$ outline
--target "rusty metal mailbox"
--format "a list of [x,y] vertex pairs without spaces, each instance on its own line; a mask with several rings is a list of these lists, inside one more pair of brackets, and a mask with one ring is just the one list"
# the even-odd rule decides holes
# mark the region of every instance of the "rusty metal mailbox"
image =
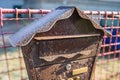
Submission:
[[91,80],[92,74],[93,73],[96,59],[97,53],[99,53],[99,50],[102,37],[105,34],[110,35],[109,33],[105,31],[98,25],[93,21],[86,16],[83,12],[78,9],[74,7],[59,7],[50,13],[46,15],[42,18],[35,21],[26,27],[22,29],[15,34],[10,38],[10,42],[11,42],[13,46],[21,46],[28,74],[30,80]]

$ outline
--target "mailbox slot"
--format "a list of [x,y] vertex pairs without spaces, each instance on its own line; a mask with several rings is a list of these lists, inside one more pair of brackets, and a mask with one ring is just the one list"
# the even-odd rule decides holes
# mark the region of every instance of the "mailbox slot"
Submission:
[[69,39],[76,38],[89,37],[96,36],[100,36],[100,34],[88,34],[84,35],[73,35],[61,36],[51,36],[39,37],[34,37],[34,39],[39,40],[49,40],[62,39]]

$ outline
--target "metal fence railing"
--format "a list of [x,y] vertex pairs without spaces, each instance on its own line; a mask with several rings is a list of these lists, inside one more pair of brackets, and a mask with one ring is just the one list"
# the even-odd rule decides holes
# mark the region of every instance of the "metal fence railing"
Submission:
[[[18,47],[12,47],[9,42],[9,36],[10,36],[21,28],[28,24],[32,21],[38,19],[38,17],[41,17],[50,12],[51,12],[51,10],[47,10],[29,9],[0,9],[0,80],[24,80],[28,79],[23,58],[21,53],[21,49]],[[103,40],[97,63],[95,73],[95,80],[119,80],[120,78],[120,12],[102,11],[82,11],[86,14],[96,22],[99,24],[105,29],[109,31],[114,35],[110,37],[105,36],[104,35]],[[36,17],[37,15],[37,19]]]

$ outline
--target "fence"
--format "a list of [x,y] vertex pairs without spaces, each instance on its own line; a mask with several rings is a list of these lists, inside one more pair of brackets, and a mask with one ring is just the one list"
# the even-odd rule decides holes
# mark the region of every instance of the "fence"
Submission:
[[[48,13],[52,11],[50,10],[46,10],[28,9],[0,9],[0,80],[26,80],[28,79],[25,67],[24,61],[22,56],[21,51],[19,47],[12,47],[9,42],[9,36],[10,36],[21,28],[30,23],[31,21],[36,20],[35,16],[43,16]],[[114,35],[111,37],[104,36],[103,39],[103,40],[97,63],[95,72],[95,76],[94,74],[96,80],[119,80],[120,78],[120,39],[119,31],[120,29],[120,16],[119,18],[120,12],[102,11],[82,11],[95,21],[103,27],[103,29],[105,29],[109,31]]]

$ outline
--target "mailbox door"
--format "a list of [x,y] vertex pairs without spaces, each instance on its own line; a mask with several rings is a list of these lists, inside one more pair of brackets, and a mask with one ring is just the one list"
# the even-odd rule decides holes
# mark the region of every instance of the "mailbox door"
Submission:
[[45,66],[40,67],[36,68],[36,72],[38,79],[39,80],[90,80],[90,77],[92,70],[93,65],[94,57],[90,57],[92,58],[88,58],[79,60],[71,61],[63,63],[56,64]]
[[[68,79],[68,80],[72,78],[72,79],[79,78],[82,80],[90,80],[91,74],[93,69],[92,69],[93,67],[96,55],[97,52],[98,54],[99,42],[99,37],[93,37],[91,38],[86,38],[70,39],[54,40],[40,41],[32,40],[32,41],[28,46],[22,47],[24,55],[23,55],[25,60],[29,77],[30,80],[55,80]],[[70,67],[72,68],[67,70],[66,68],[67,64],[69,69],[69,65],[72,66]],[[54,59],[50,59],[53,57],[54,57]],[[62,54],[62,58],[61,56]],[[84,46],[86,47],[83,47]]]

